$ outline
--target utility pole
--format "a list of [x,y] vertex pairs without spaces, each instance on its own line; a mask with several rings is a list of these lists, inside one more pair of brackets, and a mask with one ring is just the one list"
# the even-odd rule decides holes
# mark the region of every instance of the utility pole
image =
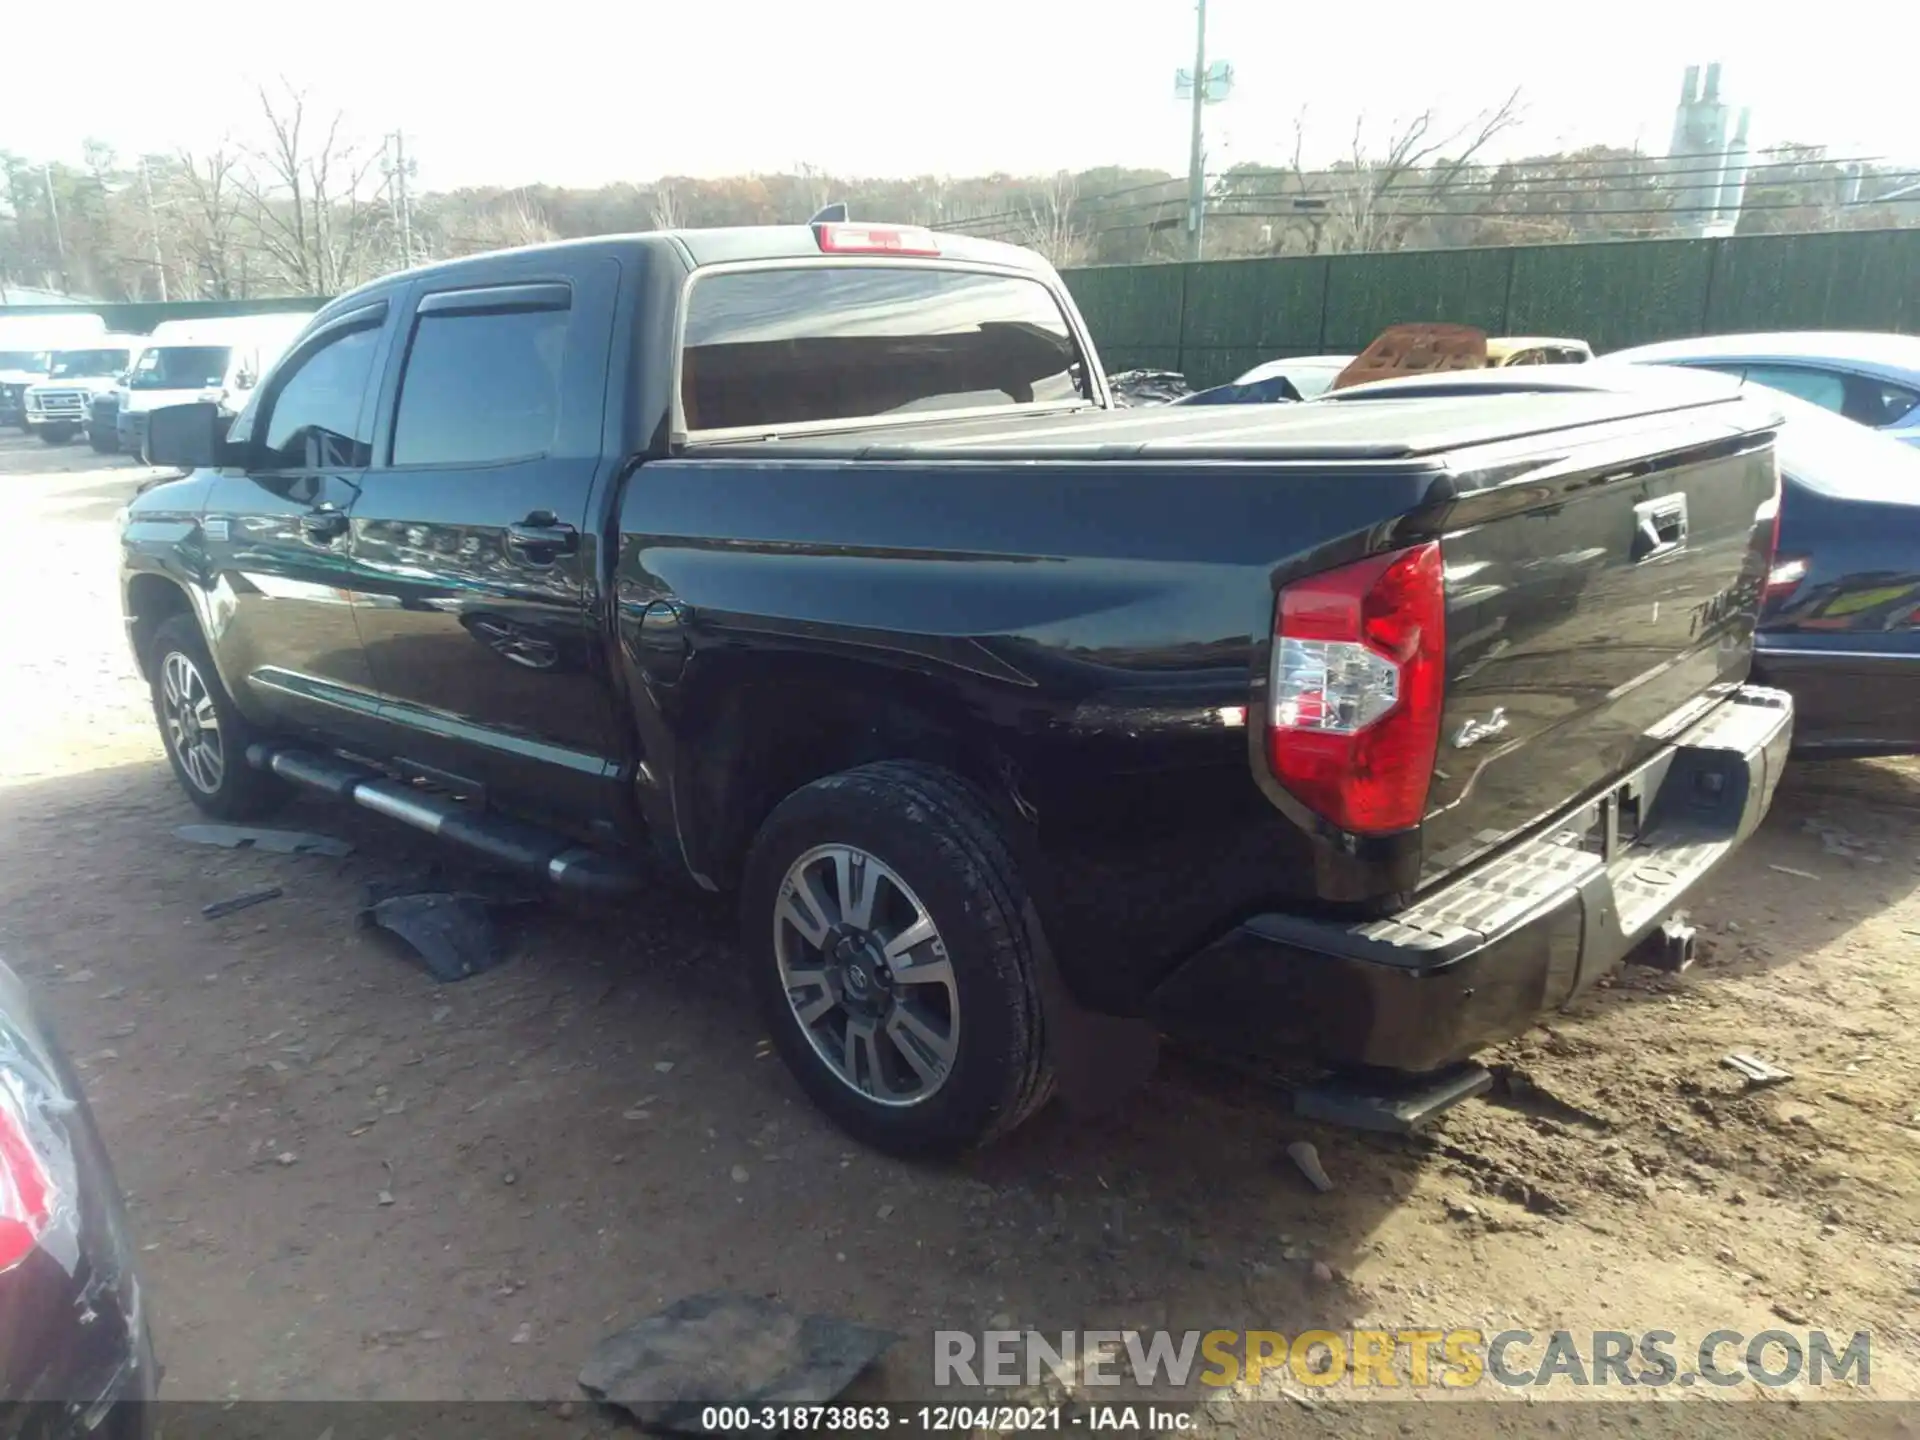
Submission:
[[394,148],[390,172],[392,187],[390,191],[390,204],[401,234],[404,265],[411,269],[414,259],[407,163],[405,158],[403,133],[396,129],[391,136]]
[[1203,238],[1205,194],[1203,116],[1206,94],[1206,0],[1196,0],[1197,19],[1191,118],[1191,139],[1188,207],[1189,259],[1198,261],[1203,257]]
[[69,284],[66,258],[50,163],[43,165],[43,177],[58,259],[59,271],[59,288],[64,295]]
[[164,253],[161,240],[158,214],[151,184],[147,158],[143,155],[140,160],[140,171],[151,228],[154,265],[158,281],[159,300],[165,304],[169,299]]

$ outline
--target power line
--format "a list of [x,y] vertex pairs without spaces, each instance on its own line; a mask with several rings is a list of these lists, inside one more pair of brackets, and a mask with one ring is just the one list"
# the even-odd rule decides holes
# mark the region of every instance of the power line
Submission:
[[[1668,187],[1655,183],[1596,191],[1574,187],[1513,189],[1499,192],[1439,189],[1437,198],[1482,202],[1478,209],[1441,208],[1397,211],[1373,210],[1369,213],[1400,218],[1463,217],[1510,220],[1531,216],[1535,218],[1604,218],[1619,215],[1709,213],[1737,208],[1711,203],[1642,209],[1606,205],[1607,200],[1642,198],[1662,193]],[[1336,218],[1343,212],[1336,207],[1344,200],[1369,197],[1357,187],[1344,192],[1246,191],[1214,195],[1208,214],[1220,218]],[[1096,222],[1107,217],[1173,206],[1171,199],[1104,208],[1085,217],[1096,224],[1089,234],[1102,234],[1130,228],[1160,228],[1163,221],[1150,221],[1138,226],[1100,226]],[[1601,203],[1589,208],[1559,208],[1537,211],[1520,208],[1537,199],[1559,196],[1591,196]],[[1025,231],[1020,222],[983,224],[969,233],[976,239],[1014,239]],[[1370,197],[1373,204],[1416,198],[1422,191],[1409,187],[1390,187]],[[1819,200],[1756,204],[1743,201],[1738,208],[1743,212],[1773,208],[1819,208]],[[1863,206],[1920,199],[1899,194],[1857,202]],[[1281,209],[1246,209],[1249,203],[1290,200],[1296,203]],[[1920,177],[1920,170],[1889,172],[1875,178],[1896,181]],[[1766,189],[1769,180],[1748,176],[1742,193]],[[1672,192],[1679,197],[1699,187],[1675,186]],[[1839,183],[1822,179],[1809,184]]]
[[[1575,219],[1601,221],[1633,216],[1675,216],[1722,213],[1729,208],[1716,205],[1686,206],[1605,210],[1570,210],[1539,212],[1504,212],[1497,210],[1375,210],[1368,213],[1370,219],[1410,219],[1461,218],[1494,221],[1539,221]],[[1254,219],[1310,219],[1319,211],[1283,210],[1260,210],[1214,211],[1215,218]],[[1795,202],[1741,206],[1740,215],[1770,211],[1815,209],[1821,207]],[[1101,228],[1088,232],[1090,236],[1160,228],[1165,222],[1149,221]],[[1920,203],[1920,194],[1874,202],[1893,204]]]
[[[1648,168],[1618,171],[1617,178],[1661,178],[1671,176],[1717,174],[1734,165],[1728,156],[1715,151],[1668,156],[1538,158],[1526,161],[1476,163],[1450,168],[1456,173],[1468,171],[1579,169],[1585,166],[1637,164]],[[1209,173],[1207,178],[1215,182],[1247,178],[1294,177],[1359,179],[1368,173],[1351,167],[1298,171],[1278,166],[1265,166],[1252,169]],[[1178,201],[1178,193],[1150,202],[1137,202],[1135,207],[1107,207],[1104,202],[1152,190],[1165,190],[1185,183],[1176,176],[1161,180],[1142,182],[1075,200],[1078,206],[1117,210]],[[1754,171],[1877,163],[1883,156],[1809,157],[1786,160],[1748,160],[1743,165],[1750,178]],[[1026,219],[1026,210],[1010,209],[935,223],[931,228],[953,230],[972,225]],[[1540,178],[1607,179],[1617,177],[1595,173],[1568,176],[1518,175],[1512,179],[1516,187]],[[1678,160],[1716,160],[1717,165],[1674,169],[1669,163]],[[1413,186],[1395,186],[1405,194]],[[1429,167],[1412,173],[1431,173]]]
[[[1730,169],[1710,168],[1647,171],[1613,176],[1555,176],[1521,177],[1506,183],[1474,180],[1463,185],[1440,183],[1408,185],[1393,183],[1383,187],[1381,193],[1406,194],[1481,194],[1492,195],[1629,193],[1667,187],[1668,182],[1692,176],[1723,176],[1742,179],[1747,185],[1787,182],[1812,185],[1847,184],[1853,177],[1844,175],[1807,178],[1775,176],[1754,173],[1763,166]],[[1614,180],[1629,180],[1637,183],[1597,190],[1584,186],[1567,186],[1561,189],[1547,189],[1536,181],[1563,182],[1569,180],[1594,180],[1606,184]],[[1235,190],[1236,194],[1298,195],[1305,199],[1338,192],[1295,190]],[[1876,180],[1897,179],[1920,171],[1877,171]],[[1109,207],[1110,211],[1139,208],[1154,202],[1137,202],[1132,207]],[[1682,184],[1671,188],[1685,190],[1701,187]],[[1259,176],[1254,179],[1286,178]]]
[[[1660,177],[1646,177],[1650,183],[1593,190],[1577,187],[1531,187],[1496,190],[1475,190],[1435,187],[1431,192],[1442,198],[1483,199],[1495,202],[1520,201],[1549,196],[1592,196],[1598,199],[1654,194],[1670,189],[1680,195],[1703,187],[1690,185],[1666,186]],[[1355,191],[1339,192],[1260,191],[1250,190],[1218,195],[1216,199],[1223,203],[1246,199],[1295,199],[1311,203],[1343,199]],[[1378,197],[1395,199],[1429,193],[1426,189],[1392,186],[1378,192]],[[1743,189],[1750,190],[1780,183],[1778,179],[1750,176],[1745,177]],[[1897,181],[1912,176],[1920,177],[1920,171],[1890,172],[1876,178]],[[1845,183],[1845,178],[1798,182],[1810,185],[1837,185]],[[1107,209],[1102,213],[1115,214],[1151,207],[1139,205]]]

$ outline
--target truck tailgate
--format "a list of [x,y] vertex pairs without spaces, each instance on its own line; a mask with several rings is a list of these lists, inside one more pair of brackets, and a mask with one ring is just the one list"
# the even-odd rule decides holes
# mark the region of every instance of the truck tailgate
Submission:
[[[1442,536],[1447,598],[1446,689],[1423,843],[1423,888],[1645,760],[1747,675],[1753,650],[1755,616],[1765,576],[1778,485],[1776,461],[1766,433],[1705,434],[1698,415],[1675,415],[1590,431],[1556,453],[1533,442],[1489,446],[1454,457],[1460,492]],[[1621,838],[1630,842],[1639,818],[1629,796],[1622,799]]]

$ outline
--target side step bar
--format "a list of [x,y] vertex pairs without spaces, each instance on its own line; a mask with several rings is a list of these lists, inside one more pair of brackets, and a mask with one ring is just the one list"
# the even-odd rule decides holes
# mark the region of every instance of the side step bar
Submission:
[[469,849],[494,862],[538,876],[567,889],[603,895],[628,892],[639,885],[642,872],[607,855],[582,846],[572,839],[524,822],[469,808],[454,800],[422,792],[370,768],[328,753],[255,744],[249,747],[246,760],[256,769],[268,771],[289,781],[353,803]]

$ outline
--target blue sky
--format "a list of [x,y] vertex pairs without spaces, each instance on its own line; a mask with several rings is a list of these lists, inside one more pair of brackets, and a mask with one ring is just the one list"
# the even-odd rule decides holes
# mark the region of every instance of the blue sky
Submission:
[[[240,6],[203,29],[150,0],[102,0],[85,8],[85,64],[10,65],[0,96],[0,143],[33,156],[75,159],[89,134],[131,152],[209,147],[226,134],[255,135],[254,84],[285,76],[366,137],[403,126],[427,187],[491,182],[576,184],[814,166],[856,174],[1030,172],[1118,163],[1186,167],[1185,113],[1172,94],[1173,71],[1192,58],[1192,0],[967,0],[935,6],[910,0],[549,0],[544,6],[470,6],[345,0],[283,8]],[[1721,58],[1729,100],[1754,106],[1756,141],[1820,140],[1851,156],[1892,152],[1920,165],[1920,138],[1911,122],[1912,6],[1858,0],[1828,32],[1817,9],[1788,14],[1688,0],[1611,0],[1603,7],[1563,7],[1519,0],[1394,0],[1314,6],[1270,0],[1210,0],[1211,54],[1235,65],[1236,94],[1210,111],[1211,166],[1284,157],[1304,106],[1309,163],[1326,164],[1345,152],[1357,119],[1383,138],[1396,118],[1431,106],[1457,124],[1521,84],[1529,114],[1510,151],[1609,141],[1664,149],[1684,65]]]

